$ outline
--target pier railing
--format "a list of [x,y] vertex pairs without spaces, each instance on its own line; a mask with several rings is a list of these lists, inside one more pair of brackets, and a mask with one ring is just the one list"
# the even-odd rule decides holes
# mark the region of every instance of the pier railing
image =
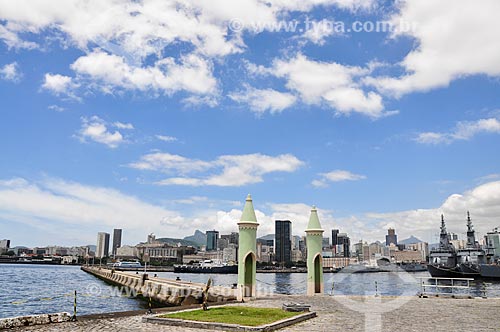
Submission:
[[[456,297],[463,296],[467,297],[472,298],[470,282],[474,280],[473,278],[454,278],[432,277],[420,277],[417,279],[421,279],[421,288],[420,297],[437,296],[447,296]],[[426,283],[426,280],[430,282]]]

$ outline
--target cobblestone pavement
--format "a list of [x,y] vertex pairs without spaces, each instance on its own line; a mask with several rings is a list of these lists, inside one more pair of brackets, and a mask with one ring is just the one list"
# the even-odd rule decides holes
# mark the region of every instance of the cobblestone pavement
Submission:
[[[371,303],[364,307],[361,297],[337,298],[325,295],[312,297],[300,296],[278,296],[271,298],[261,299],[243,304],[261,307],[281,307],[282,303],[293,302],[303,302],[311,305],[311,310],[317,312],[318,317],[281,330],[284,331],[367,331],[396,331],[400,332],[427,331],[437,332],[464,331],[470,332],[483,331],[500,331],[500,299],[481,299],[423,298],[413,297],[395,301],[395,298],[384,298],[377,303]],[[180,328],[141,322],[142,316],[131,316],[127,317],[84,320],[79,322],[54,324],[49,326],[30,327],[14,329],[10,331],[154,331],[180,331]],[[377,321],[378,312],[392,310],[383,314],[381,321]],[[365,314],[359,311],[367,310],[368,322],[365,327]],[[185,328],[181,331],[207,331],[196,329]],[[352,309],[347,309],[346,304]]]

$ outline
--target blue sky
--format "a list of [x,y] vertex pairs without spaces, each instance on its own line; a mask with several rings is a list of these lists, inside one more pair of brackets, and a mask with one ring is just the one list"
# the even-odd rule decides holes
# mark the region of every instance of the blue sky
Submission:
[[[498,1],[397,1],[326,0],[304,1],[219,0],[208,3],[196,1],[45,1],[0,1],[0,238],[10,238],[14,245],[75,245],[95,242],[96,232],[124,228],[124,243],[135,244],[152,231],[158,236],[183,237],[199,229],[235,230],[246,193],[252,193],[262,235],[272,232],[274,218],[292,219],[295,234],[302,235],[311,205],[318,205],[324,229],[341,228],[355,240],[382,240],[387,227],[395,227],[401,239],[412,234],[433,243],[442,212],[447,216],[450,230],[463,235],[466,211],[470,209],[478,231],[485,232],[500,224],[500,121],[498,24],[494,14],[500,11]],[[389,22],[391,29],[378,32],[370,31],[379,22]],[[284,29],[297,24],[293,32]]]

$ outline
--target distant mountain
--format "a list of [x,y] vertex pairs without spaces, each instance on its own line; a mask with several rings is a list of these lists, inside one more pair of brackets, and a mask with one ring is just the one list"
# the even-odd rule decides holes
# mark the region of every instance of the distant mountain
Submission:
[[413,236],[409,236],[411,237],[397,242],[399,243],[397,244],[402,244],[406,245],[419,243],[422,242],[421,240]]
[[183,239],[169,238],[157,238],[156,241],[160,242],[165,243],[171,246],[177,246],[179,243],[184,246],[189,246],[198,247],[200,246],[198,243],[191,241]]
[[268,234],[259,238],[257,239],[261,240],[265,240],[263,241],[270,240],[275,240],[275,234]]
[[202,245],[206,245],[207,239],[207,238],[206,234],[199,230],[196,230],[194,234],[194,235],[184,237],[184,240],[190,241],[196,243],[200,246]]

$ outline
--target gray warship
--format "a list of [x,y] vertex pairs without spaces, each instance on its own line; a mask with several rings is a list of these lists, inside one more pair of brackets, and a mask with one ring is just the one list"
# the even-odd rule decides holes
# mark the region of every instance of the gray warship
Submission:
[[445,215],[441,215],[440,240],[438,249],[430,252],[427,268],[432,277],[457,278],[492,279],[496,279],[500,280],[500,235],[497,228],[485,236],[485,246],[481,247],[475,237],[475,233],[470,216],[470,212],[467,212],[467,243],[465,248],[461,249],[456,249],[450,241],[450,236],[447,231],[444,216]]

